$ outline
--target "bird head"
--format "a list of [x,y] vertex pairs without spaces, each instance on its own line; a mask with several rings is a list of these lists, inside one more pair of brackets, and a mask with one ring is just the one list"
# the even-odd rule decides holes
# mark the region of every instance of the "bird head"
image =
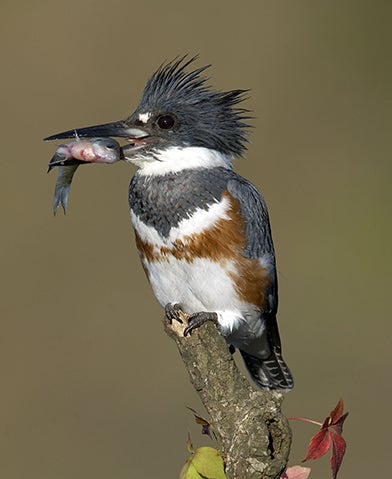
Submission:
[[[48,137],[46,140],[61,139],[75,137],[116,137],[125,138],[127,142],[122,148],[123,155],[126,160],[141,167],[153,162],[164,162],[170,160],[186,162],[188,157],[196,155],[204,159],[206,151],[230,163],[234,156],[243,154],[245,150],[248,110],[237,106],[244,100],[245,90],[215,91],[206,85],[207,79],[202,74],[210,65],[187,71],[197,58],[182,57],[171,62],[160,66],[147,82],[139,104],[135,111],[125,120],[71,130]],[[187,155],[184,150],[191,151],[192,155]]]

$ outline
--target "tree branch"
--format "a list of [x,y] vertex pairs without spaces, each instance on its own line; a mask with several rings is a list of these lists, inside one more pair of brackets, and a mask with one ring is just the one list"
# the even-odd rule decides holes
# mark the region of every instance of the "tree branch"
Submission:
[[176,343],[190,377],[191,382],[198,393],[210,417],[219,442],[222,446],[226,464],[226,474],[229,479],[278,479],[287,463],[291,444],[291,431],[287,420],[281,411],[282,395],[279,391],[264,392],[257,389],[239,371],[228,349],[226,342],[213,324],[208,322],[193,332],[191,336],[184,337],[183,332],[187,323],[185,314],[182,314],[183,324],[175,321],[171,324],[167,319],[163,320],[165,331]]

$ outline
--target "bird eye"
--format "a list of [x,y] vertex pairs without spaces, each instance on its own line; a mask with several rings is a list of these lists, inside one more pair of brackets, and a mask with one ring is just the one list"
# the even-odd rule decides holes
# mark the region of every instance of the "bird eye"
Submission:
[[171,129],[174,126],[175,122],[175,120],[173,116],[171,115],[163,115],[159,117],[158,116],[157,123],[159,127],[159,128],[169,130],[167,129]]

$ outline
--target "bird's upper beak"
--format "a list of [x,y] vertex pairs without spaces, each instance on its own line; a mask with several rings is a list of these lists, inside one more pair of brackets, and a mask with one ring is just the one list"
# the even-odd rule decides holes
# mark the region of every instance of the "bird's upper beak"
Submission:
[[141,139],[150,135],[147,131],[129,125],[125,120],[118,121],[109,123],[74,129],[63,132],[44,138],[45,141],[55,140],[59,139],[89,137],[87,138],[100,137],[117,137],[131,139]]

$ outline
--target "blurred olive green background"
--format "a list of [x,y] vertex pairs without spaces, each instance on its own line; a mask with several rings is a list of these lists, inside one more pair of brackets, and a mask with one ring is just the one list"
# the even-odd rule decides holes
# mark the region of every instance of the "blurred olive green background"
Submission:
[[[386,477],[390,470],[390,388],[391,166],[392,85],[391,50],[391,1],[300,1],[267,0],[249,1],[149,2],[88,0],[16,2],[3,0],[0,7],[1,71],[0,85],[2,147],[1,162],[1,312],[0,477],[9,479],[176,478],[186,455],[185,439],[189,429],[196,446],[209,441],[201,437],[186,406],[202,409],[172,342],[165,336],[160,323],[162,312],[152,296],[137,257],[128,214],[127,191],[133,168],[126,164],[81,167],[73,183],[67,216],[52,214],[52,198],[56,173],[46,174],[46,166],[57,144],[41,142],[43,137],[67,129],[125,118],[136,106],[146,79],[161,63],[183,53],[200,54],[199,65],[211,63],[211,84],[220,89],[251,88],[251,96],[245,105],[255,113],[247,158],[236,161],[236,169],[260,187],[269,205],[280,274],[280,326],[286,358],[296,377],[296,388],[283,402],[286,414],[322,420],[341,396],[350,414],[344,431],[349,446],[340,478]],[[307,442],[316,429],[310,424],[295,423],[291,465],[304,458]],[[328,458],[313,462],[313,478],[329,477]]]

